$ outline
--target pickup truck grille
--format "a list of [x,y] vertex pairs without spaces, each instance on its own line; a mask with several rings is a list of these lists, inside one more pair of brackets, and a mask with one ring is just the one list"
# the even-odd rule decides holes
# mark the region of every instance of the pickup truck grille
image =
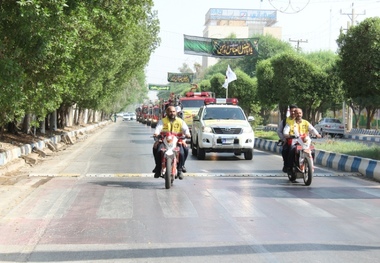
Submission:
[[213,128],[213,132],[216,134],[241,134],[242,130],[241,128]]

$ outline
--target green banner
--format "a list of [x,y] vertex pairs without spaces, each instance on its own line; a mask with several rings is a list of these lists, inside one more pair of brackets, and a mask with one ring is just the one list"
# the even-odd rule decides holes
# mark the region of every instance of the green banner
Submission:
[[212,47],[211,40],[210,38],[206,38],[193,36],[184,35],[184,52],[185,54],[196,55],[210,56],[211,53],[212,55]]
[[194,36],[190,36],[184,35],[184,52],[185,54],[206,56],[219,58],[223,57],[230,58],[234,57],[251,56],[258,56],[258,44],[259,38],[233,39],[218,39],[198,37]]
[[168,79],[167,77],[168,82],[185,83],[192,83],[193,78],[194,74],[192,73],[168,73]]
[[166,85],[160,85],[150,84],[148,86],[150,91],[151,90],[170,90],[170,86]]

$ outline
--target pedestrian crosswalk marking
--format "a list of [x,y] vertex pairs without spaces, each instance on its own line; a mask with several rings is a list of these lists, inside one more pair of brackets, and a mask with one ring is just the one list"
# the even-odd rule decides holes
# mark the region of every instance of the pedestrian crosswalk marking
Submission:
[[231,191],[223,189],[209,189],[208,191],[219,203],[221,205],[225,208],[228,213],[230,213],[232,217],[266,217],[262,212],[255,208],[254,201],[255,197],[248,196],[243,198],[239,195]]
[[299,198],[275,198],[276,201],[281,204],[286,206],[290,209],[294,211],[298,214],[304,217],[321,217],[328,218],[335,217],[335,216],[324,210],[312,204],[311,203]]
[[342,206],[353,209],[354,210],[359,213],[360,213],[376,218],[380,218],[380,210],[378,209],[378,205],[371,204],[370,200],[364,199],[360,200],[354,199],[331,199],[330,201],[337,203]]
[[186,193],[182,191],[176,190],[171,188],[170,191],[166,191],[158,190],[156,192],[158,200],[165,217],[167,218],[198,217],[198,214],[192,203]]

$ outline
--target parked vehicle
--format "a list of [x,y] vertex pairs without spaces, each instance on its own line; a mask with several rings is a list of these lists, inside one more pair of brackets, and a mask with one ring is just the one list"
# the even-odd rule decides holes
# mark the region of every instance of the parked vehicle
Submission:
[[315,125],[314,126],[317,131],[323,136],[331,135],[333,137],[337,136],[339,137],[343,137],[344,135],[344,125],[339,119],[333,118],[323,118]]
[[136,118],[137,118],[135,113],[133,112],[128,112],[130,116],[130,120],[136,120]]
[[130,121],[131,120],[131,116],[130,113],[126,112],[128,113],[124,113],[123,116],[123,121]]

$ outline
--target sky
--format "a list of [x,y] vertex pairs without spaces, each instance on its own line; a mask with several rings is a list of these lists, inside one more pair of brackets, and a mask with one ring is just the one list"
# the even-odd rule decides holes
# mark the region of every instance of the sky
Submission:
[[[335,42],[341,28],[346,29],[351,20],[352,8],[355,12],[354,21],[359,22],[369,17],[380,17],[380,0],[362,0],[358,1],[340,0],[154,0],[154,6],[153,10],[157,10],[160,23],[160,32],[161,44],[151,56],[149,63],[146,69],[147,80],[148,84],[167,84],[167,72],[179,72],[178,68],[182,67],[183,63],[188,64],[192,69],[195,62],[202,64],[202,56],[184,55],[183,35],[203,36],[205,16],[210,8],[251,9],[277,10],[277,22],[274,26],[282,27],[282,40],[289,42],[289,39],[307,41],[307,43],[300,42],[300,46],[304,52],[309,52],[325,50],[337,51],[337,46]],[[291,44],[295,47],[298,43],[292,41]]]

